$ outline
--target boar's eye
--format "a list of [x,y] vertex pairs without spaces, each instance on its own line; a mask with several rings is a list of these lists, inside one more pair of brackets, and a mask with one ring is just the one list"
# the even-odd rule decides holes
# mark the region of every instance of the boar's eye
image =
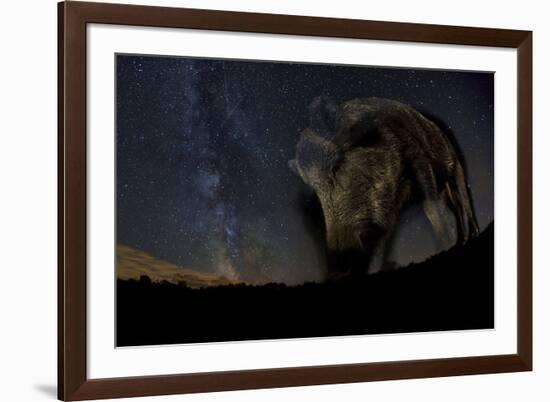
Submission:
[[342,154],[338,154],[334,159],[331,164],[330,168],[330,172],[333,177],[335,177],[342,164],[343,160],[344,159]]

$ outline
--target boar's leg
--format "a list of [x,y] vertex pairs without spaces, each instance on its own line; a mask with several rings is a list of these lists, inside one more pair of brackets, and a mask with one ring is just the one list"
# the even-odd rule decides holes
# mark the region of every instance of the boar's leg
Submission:
[[391,231],[386,231],[380,238],[375,246],[367,272],[367,274],[371,274],[379,272],[385,269],[384,265],[386,261],[387,253],[387,247],[388,241],[391,235]]
[[450,177],[445,186],[445,197],[447,205],[454,215],[456,223],[457,233],[457,244],[464,244],[470,238],[479,235],[479,227],[472,208],[472,201],[465,180],[463,171],[461,166],[457,164],[454,175]]
[[385,253],[385,243],[387,242],[388,234],[388,230],[377,224],[372,222],[362,222],[354,226],[353,231],[355,236],[358,241],[362,251],[360,255],[361,257],[352,268],[352,274],[358,274],[362,275],[377,272],[380,270],[384,261]]
[[465,218],[460,204],[456,197],[456,192],[452,189],[450,183],[446,182],[445,196],[448,208],[451,210],[455,218],[456,223],[457,239],[456,244],[462,244],[466,242],[468,230],[466,226]]
[[423,196],[423,208],[426,216],[430,222],[435,235],[438,248],[448,248],[451,244],[450,232],[448,227],[443,203],[441,195],[438,189],[437,182],[432,167],[427,163],[416,165],[417,181]]
[[452,187],[456,188],[455,193],[459,199],[459,203],[462,209],[463,219],[468,222],[468,233],[465,237],[466,239],[474,237],[479,234],[479,228],[477,220],[473,211],[471,195],[467,187],[463,169],[459,163],[455,169],[454,181],[451,182]]
[[425,214],[430,222],[434,232],[436,239],[436,244],[439,249],[447,249],[451,244],[450,235],[445,223],[445,214],[442,205],[441,200],[432,198],[424,200],[423,207]]

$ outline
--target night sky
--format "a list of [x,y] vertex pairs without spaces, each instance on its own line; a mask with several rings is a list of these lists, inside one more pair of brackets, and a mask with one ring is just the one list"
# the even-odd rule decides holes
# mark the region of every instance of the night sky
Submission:
[[[305,184],[288,169],[288,161],[293,158],[300,131],[308,125],[307,107],[316,96],[328,95],[338,102],[373,96],[401,101],[434,118],[453,133],[464,157],[476,213],[481,229],[493,220],[493,73],[488,73],[271,62],[117,55],[116,105],[117,119],[117,241],[176,264],[202,272],[218,273],[233,279],[257,283],[272,281],[293,284],[322,279],[325,266],[323,253],[304,220],[303,199],[309,195]],[[429,224],[418,206],[403,215],[390,258],[401,265],[422,260],[437,252]]]

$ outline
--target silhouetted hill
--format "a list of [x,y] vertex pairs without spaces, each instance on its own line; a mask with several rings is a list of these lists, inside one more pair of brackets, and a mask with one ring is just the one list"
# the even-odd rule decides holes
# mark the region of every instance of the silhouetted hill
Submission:
[[175,284],[185,282],[187,287],[196,288],[224,285],[234,283],[234,281],[226,277],[218,275],[198,272],[191,269],[178,266],[169,262],[158,259],[147,253],[143,252],[122,244],[117,244],[117,278],[123,280],[134,279],[138,279],[142,276],[147,276],[154,282],[161,282],[165,281]]
[[157,284],[145,276],[138,280],[118,280],[117,293],[117,346],[288,338],[474,329],[492,328],[494,306],[493,273],[493,225],[491,224],[483,233],[463,246],[458,246],[418,264],[361,278],[351,278],[319,284],[313,283],[290,287],[280,284],[257,286],[238,284],[195,289],[166,282]]

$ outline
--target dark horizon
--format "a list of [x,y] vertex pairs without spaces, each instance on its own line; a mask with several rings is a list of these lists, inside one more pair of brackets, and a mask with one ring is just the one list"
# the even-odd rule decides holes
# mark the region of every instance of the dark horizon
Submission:
[[[211,287],[191,288],[185,283],[154,282],[144,278],[117,281],[117,323],[116,346],[130,346],[293,338],[444,331],[494,328],[494,254],[486,251],[493,249],[494,228],[490,225],[480,235],[466,243],[434,256],[427,261],[404,268],[356,278],[347,277],[322,283],[307,283],[296,286],[277,284],[254,286],[242,284],[228,284]],[[251,303],[261,308],[250,309]],[[176,312],[181,319],[174,319]]]
[[[303,184],[287,167],[288,160],[292,159],[300,131],[307,126],[307,107],[314,97],[327,94],[339,102],[359,97],[377,96],[402,101],[436,118],[445,130],[452,132],[464,158],[476,214],[482,231],[493,219],[493,73],[289,63],[125,55],[117,55],[117,241],[151,254],[158,258],[202,272],[238,277],[246,281],[268,281],[294,284],[322,279],[324,266],[323,252],[303,217],[303,199],[309,196]],[[437,252],[429,225],[418,207],[404,213],[391,258],[400,265],[423,260]]]

